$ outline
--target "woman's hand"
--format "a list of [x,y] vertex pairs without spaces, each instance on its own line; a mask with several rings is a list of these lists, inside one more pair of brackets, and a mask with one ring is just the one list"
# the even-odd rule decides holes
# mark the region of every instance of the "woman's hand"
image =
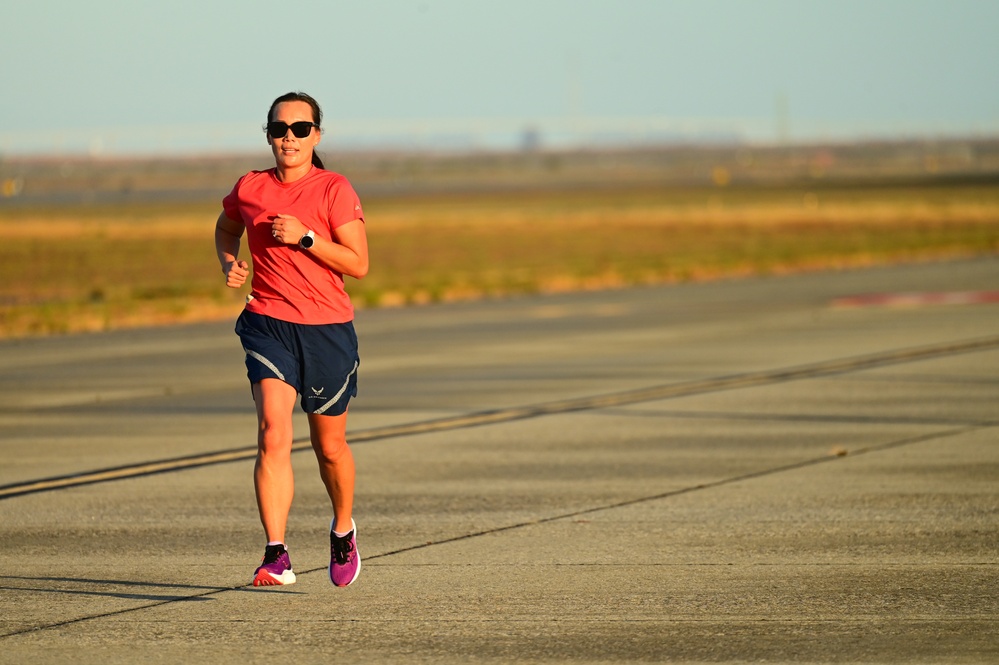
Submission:
[[298,244],[301,239],[309,229],[295,216],[284,214],[277,214],[272,219],[272,236],[279,242],[285,244]]
[[226,279],[226,286],[230,288],[240,288],[245,282],[249,274],[249,264],[245,261],[238,260],[225,263],[224,272]]

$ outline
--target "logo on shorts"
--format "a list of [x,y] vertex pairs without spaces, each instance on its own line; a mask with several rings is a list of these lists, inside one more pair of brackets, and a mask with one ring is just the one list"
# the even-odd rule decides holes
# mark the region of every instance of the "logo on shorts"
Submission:
[[324,387],[318,389],[314,388],[310,388],[313,392],[315,397],[320,397],[326,388]]

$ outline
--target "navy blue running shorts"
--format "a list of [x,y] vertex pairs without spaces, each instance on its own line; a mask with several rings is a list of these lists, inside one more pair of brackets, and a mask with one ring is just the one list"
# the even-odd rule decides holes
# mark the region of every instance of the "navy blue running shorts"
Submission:
[[294,387],[301,397],[301,407],[307,413],[335,416],[345,412],[350,398],[357,395],[357,371],[359,364],[357,339],[352,322],[318,325],[290,323],[244,310],[237,320],[235,330],[241,341],[246,354],[247,377],[252,385],[266,378],[276,378]]

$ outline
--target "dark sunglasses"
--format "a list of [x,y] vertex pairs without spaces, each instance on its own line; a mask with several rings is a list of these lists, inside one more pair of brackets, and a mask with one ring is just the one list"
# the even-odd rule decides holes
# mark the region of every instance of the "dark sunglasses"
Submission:
[[266,132],[271,138],[278,139],[283,138],[286,134],[289,127],[296,138],[306,138],[311,132],[313,127],[320,127],[316,123],[304,121],[290,123],[290,125],[284,122],[268,122],[266,126]]

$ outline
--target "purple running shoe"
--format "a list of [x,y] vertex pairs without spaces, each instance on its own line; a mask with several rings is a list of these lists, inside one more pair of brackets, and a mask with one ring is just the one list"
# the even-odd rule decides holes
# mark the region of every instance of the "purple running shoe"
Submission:
[[292,569],[289,555],[284,545],[267,545],[261,566],[256,569],[253,581],[253,586],[271,586],[295,584],[296,576]]
[[361,563],[356,544],[356,525],[352,519],[352,530],[344,537],[337,537],[334,533],[333,529],[335,518],[330,525],[331,558],[329,568],[329,578],[332,584],[338,587],[346,587],[355,581],[359,575]]

